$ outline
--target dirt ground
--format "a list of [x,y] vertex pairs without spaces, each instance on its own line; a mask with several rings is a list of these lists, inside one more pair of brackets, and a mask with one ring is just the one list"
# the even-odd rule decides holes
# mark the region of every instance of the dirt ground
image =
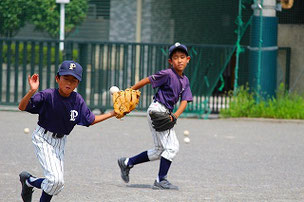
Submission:
[[[149,131],[146,118],[141,116],[127,116],[122,122],[114,118],[90,127],[76,126],[68,138],[65,153],[65,188],[58,196],[54,196],[52,201],[66,202],[121,201],[175,201],[304,201],[304,140],[303,136],[304,126],[304,121],[284,121],[260,119],[215,119],[209,120],[180,118],[175,128],[180,142],[180,150],[172,164],[168,176],[169,181],[178,186],[181,190],[175,191],[152,190],[151,187],[158,173],[159,161],[137,165],[130,171],[130,182],[126,185],[121,179],[117,159],[123,156],[129,157],[151,148],[153,144],[152,137]],[[32,133],[37,121],[37,116],[22,112],[0,111],[0,125],[2,129],[0,145],[0,201],[20,201],[21,186],[18,175],[21,171],[25,170],[38,177],[43,177],[43,173],[34,152],[34,148],[31,142],[31,134],[24,134],[24,128],[29,128]],[[187,144],[183,142],[185,129],[189,131],[191,142]],[[33,201],[39,201],[41,190],[34,190]]]

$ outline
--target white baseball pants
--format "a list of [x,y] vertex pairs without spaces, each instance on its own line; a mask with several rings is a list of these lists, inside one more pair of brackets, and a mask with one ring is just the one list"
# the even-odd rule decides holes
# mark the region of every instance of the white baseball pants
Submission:
[[162,157],[168,160],[172,161],[174,157],[175,157],[179,150],[179,142],[176,135],[174,128],[172,128],[169,130],[158,132],[152,127],[152,122],[149,113],[150,111],[165,112],[169,110],[165,107],[165,106],[158,102],[152,102],[149,107],[147,111],[147,117],[151,132],[153,137],[154,143],[154,148],[149,150],[148,151],[148,157],[150,161],[156,160],[161,158]]
[[56,195],[63,189],[64,185],[64,180],[63,176],[64,172],[64,149],[66,141],[66,136],[60,138],[53,138],[51,132],[44,133],[46,130],[38,125],[33,132],[32,137],[32,141],[34,145],[36,154],[40,164],[42,167],[44,172],[45,178],[42,183],[41,187],[47,194],[52,195]]

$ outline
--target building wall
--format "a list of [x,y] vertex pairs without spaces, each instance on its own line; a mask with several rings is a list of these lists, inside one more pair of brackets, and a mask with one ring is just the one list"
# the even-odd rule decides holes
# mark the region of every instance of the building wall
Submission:
[[109,33],[109,41],[130,42],[135,42],[136,32],[136,0],[111,0],[110,20]]
[[304,25],[302,24],[296,25],[298,24],[279,24],[278,29],[278,46],[281,47],[291,47],[291,55],[290,78],[290,87],[291,91],[295,91],[299,93],[304,93],[304,50],[303,52],[304,46]]
[[[174,21],[172,18],[171,8],[171,4],[170,0],[164,0],[160,1],[156,0],[146,0],[144,1],[150,4],[150,10],[150,14],[145,17],[148,19],[150,18],[150,24],[145,25],[142,30],[142,35],[151,36],[150,37],[150,39],[146,41],[148,42],[157,43],[173,43],[174,41]],[[148,6],[145,6],[144,9],[147,9]]]
[[[173,43],[173,27],[171,26],[173,22],[170,18],[171,17],[170,0],[156,1],[158,0],[142,0],[142,6],[141,33],[141,42],[152,43]],[[111,41],[136,42],[137,5],[137,0],[112,0],[111,3],[110,21],[110,25],[109,40]]]

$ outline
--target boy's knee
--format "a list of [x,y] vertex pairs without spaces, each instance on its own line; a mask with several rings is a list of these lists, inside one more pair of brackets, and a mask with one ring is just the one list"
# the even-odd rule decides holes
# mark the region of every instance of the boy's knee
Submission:
[[164,150],[159,148],[155,148],[151,150],[148,150],[148,157],[150,161],[152,161],[160,159],[161,155]]
[[168,149],[164,151],[161,155],[163,157],[171,161],[174,159],[177,154],[179,150],[180,149],[177,148],[173,149]]
[[54,193],[54,195],[57,195],[64,187],[64,182],[63,178],[59,178],[59,179],[54,181],[54,187],[56,187]]
[[179,144],[176,144],[175,147],[166,148],[166,149],[159,147],[160,148],[155,148],[151,150],[148,150],[148,156],[150,161],[157,160],[163,157],[171,161],[172,161],[179,151]]
[[52,179],[48,179],[45,188],[43,188],[46,193],[50,195],[57,195],[64,187],[64,182],[63,178],[50,178]]

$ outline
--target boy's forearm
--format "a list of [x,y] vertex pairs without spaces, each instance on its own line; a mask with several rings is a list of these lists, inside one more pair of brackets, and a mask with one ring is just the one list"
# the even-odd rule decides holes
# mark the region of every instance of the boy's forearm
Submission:
[[179,108],[177,110],[174,114],[176,117],[177,118],[181,115],[186,108],[187,104],[187,102],[188,101],[185,100],[181,101]]
[[145,78],[141,80],[131,87],[131,89],[136,90],[141,88],[147,84],[151,82],[150,81],[148,77]]
[[104,114],[99,115],[95,115],[95,119],[91,125],[93,125],[97,123],[101,122],[114,116],[115,116],[115,113],[116,112],[112,111]]
[[19,104],[19,109],[22,111],[24,111],[26,108],[28,104],[31,97],[35,94],[36,90],[29,90],[26,95],[22,98]]

